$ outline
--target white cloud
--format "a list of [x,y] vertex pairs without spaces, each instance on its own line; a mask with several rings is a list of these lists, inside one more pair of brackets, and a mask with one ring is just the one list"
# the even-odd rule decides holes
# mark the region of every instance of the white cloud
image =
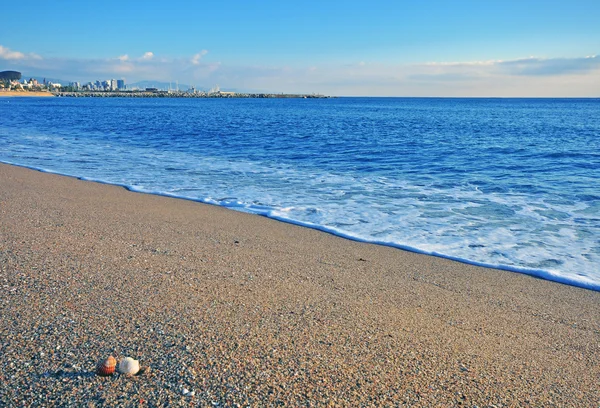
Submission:
[[25,58],[25,56],[22,52],[12,51],[8,48],[4,47],[0,45],[0,58],[8,60],[17,60]]
[[202,50],[202,51],[194,55],[191,60],[191,63],[195,65],[199,65],[200,64],[200,60],[203,56],[207,54],[209,52],[206,50]]
[[318,65],[316,70],[295,68],[291,72],[283,67],[224,67],[219,84],[232,84],[243,76],[243,87],[274,92],[315,92],[333,95],[380,96],[446,96],[483,97],[488,96],[513,97],[596,97],[600,95],[600,58],[592,56],[588,58],[556,58],[552,59],[532,58],[509,60],[423,63],[419,64],[388,64],[371,62],[364,65],[358,63],[343,65]]
[[8,60],[12,60],[41,59],[39,55],[32,53],[26,54],[17,51],[13,51],[6,47],[0,45],[0,59]]
[[463,74],[481,68],[483,69],[478,71],[491,73],[495,71],[500,73],[518,76],[555,76],[576,73],[588,72],[600,68],[600,58],[594,55],[578,58],[543,58],[532,56],[525,58],[520,58],[509,60],[498,60],[455,62],[428,62],[423,64],[427,69],[436,68],[443,74],[447,74],[449,69],[456,69],[461,70]]
[[224,89],[261,92],[320,93],[332,95],[385,96],[600,96],[600,56],[591,55],[579,58],[540,58],[532,57],[508,60],[490,60],[455,62],[424,62],[420,64],[389,64],[372,61],[357,61],[345,64],[330,64],[311,61],[301,66],[256,66],[223,64],[208,59],[206,50],[178,58],[156,57],[151,51],[133,59],[127,54],[106,59],[45,58],[16,51],[0,46],[0,60],[5,60],[4,64],[28,75],[39,75],[83,82],[124,76],[129,84],[143,79],[195,85],[200,89],[207,89],[218,83]]
[[502,62],[502,60],[487,60],[482,61],[476,61],[454,62],[427,62],[422,65],[431,66],[451,67],[454,66],[458,67],[473,66],[489,66],[497,64]]
[[600,59],[594,55],[578,58],[540,58],[532,57],[508,61],[502,61],[497,65],[511,75],[526,76],[558,76],[589,72],[600,69]]

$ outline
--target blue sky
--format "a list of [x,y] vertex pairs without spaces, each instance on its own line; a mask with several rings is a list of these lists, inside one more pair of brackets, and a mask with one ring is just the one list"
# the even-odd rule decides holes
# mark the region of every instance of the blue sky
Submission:
[[339,95],[429,96],[600,96],[600,23],[600,1],[575,0],[567,1],[498,1],[494,0],[468,1],[281,1],[89,1],[22,1],[14,18],[2,18],[0,26],[0,69],[16,69],[27,75],[43,75],[84,82],[97,79],[124,78],[129,83],[141,80],[174,81],[209,88],[218,83],[222,88],[253,91],[323,93]]

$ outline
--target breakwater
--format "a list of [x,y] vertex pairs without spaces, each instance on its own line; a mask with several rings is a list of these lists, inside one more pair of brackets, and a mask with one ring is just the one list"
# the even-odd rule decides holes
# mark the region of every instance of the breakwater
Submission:
[[330,96],[315,94],[286,94],[264,93],[248,93],[226,92],[218,92],[214,93],[198,92],[163,91],[80,91],[58,92],[53,92],[53,95],[60,97],[91,97],[108,98],[112,97],[127,98],[306,98],[316,98],[320,99],[325,98],[330,98]]

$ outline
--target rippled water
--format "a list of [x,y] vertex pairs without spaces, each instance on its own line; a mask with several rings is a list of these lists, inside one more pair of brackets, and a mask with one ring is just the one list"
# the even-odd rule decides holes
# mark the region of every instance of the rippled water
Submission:
[[347,237],[430,253],[468,262],[523,272],[600,291],[600,99],[431,99],[389,98],[291,99],[116,99],[6,98],[0,101],[0,161],[122,185],[134,190],[177,196],[231,207],[322,229]]

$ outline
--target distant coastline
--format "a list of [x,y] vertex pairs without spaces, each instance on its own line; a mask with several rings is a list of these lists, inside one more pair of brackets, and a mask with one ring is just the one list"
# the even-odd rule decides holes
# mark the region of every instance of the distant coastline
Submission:
[[70,92],[44,91],[30,91],[0,90],[0,97],[66,97],[123,98],[287,98],[310,99],[320,99],[333,98],[330,96],[315,94],[286,94],[264,93],[239,93],[235,92],[207,93],[200,93],[164,91],[77,91]]
[[126,98],[285,98],[318,99],[331,98],[330,96],[315,94],[293,94],[261,93],[216,92],[212,93],[200,92],[165,91],[159,90],[146,90],[142,91],[72,91],[66,92],[54,91],[52,94],[59,97],[92,97],[109,98],[113,97]]

